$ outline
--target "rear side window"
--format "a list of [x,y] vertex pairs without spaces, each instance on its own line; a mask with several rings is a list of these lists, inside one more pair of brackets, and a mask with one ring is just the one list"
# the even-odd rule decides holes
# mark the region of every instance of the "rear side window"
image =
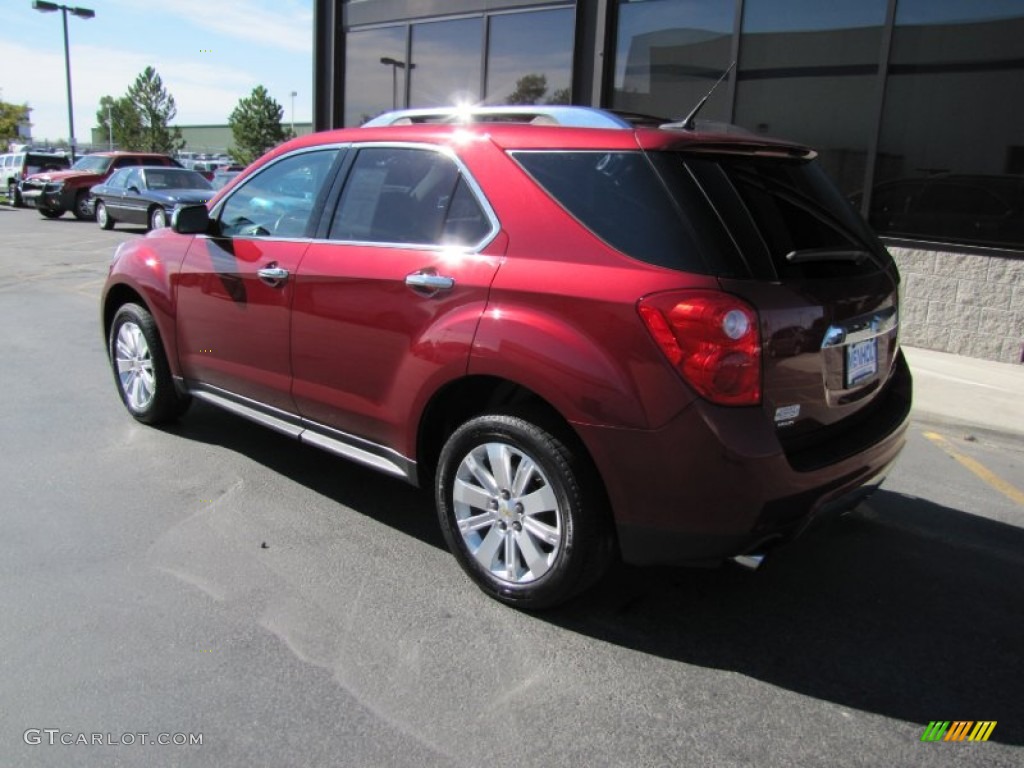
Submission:
[[644,154],[639,151],[609,152],[522,151],[513,153],[513,157],[542,188],[583,225],[614,248],[632,257],[654,265],[690,272],[731,275],[735,272],[734,261],[720,250],[721,233],[713,231],[717,225],[697,186],[682,179],[674,200]]

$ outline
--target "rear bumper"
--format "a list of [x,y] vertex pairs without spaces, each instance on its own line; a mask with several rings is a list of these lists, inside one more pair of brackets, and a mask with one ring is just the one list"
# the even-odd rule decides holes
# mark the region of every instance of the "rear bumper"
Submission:
[[807,472],[796,469],[777,438],[775,428],[758,408],[722,408],[698,401],[660,431],[642,431],[575,425],[601,471],[614,513],[621,555],[626,562],[637,564],[677,564],[715,561],[793,538],[814,518],[831,510],[850,508],[878,486],[904,446],[910,408],[911,376],[901,356],[891,379],[878,397],[876,415],[862,422],[860,439],[851,439],[849,450],[836,459],[834,446],[829,445],[830,462]]

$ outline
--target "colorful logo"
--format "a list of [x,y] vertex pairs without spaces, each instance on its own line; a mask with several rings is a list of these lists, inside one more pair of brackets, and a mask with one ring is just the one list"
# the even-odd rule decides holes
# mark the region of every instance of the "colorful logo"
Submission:
[[940,741],[955,742],[969,741],[974,742],[988,741],[998,721],[930,721],[921,737],[921,741],[930,742]]

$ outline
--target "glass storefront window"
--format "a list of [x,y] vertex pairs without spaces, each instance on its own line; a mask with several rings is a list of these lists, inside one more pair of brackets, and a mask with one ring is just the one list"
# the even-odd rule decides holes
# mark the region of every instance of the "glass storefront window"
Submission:
[[415,24],[412,29],[412,61],[410,75],[410,107],[449,106],[466,102],[475,103],[480,100],[483,35],[483,17]]
[[489,19],[486,101],[491,104],[567,104],[571,102],[572,61],[575,14],[572,8],[523,13],[495,15]]
[[897,8],[876,171],[869,218],[875,229],[890,236],[1011,248],[1024,248],[1024,101],[1024,60],[1020,57],[1024,35],[1024,3],[1014,0],[900,0]]
[[[676,119],[684,118],[731,64],[736,0],[618,0],[617,37],[612,107],[618,109]],[[730,117],[727,82],[723,82],[701,112],[701,119],[728,121]]]
[[386,111],[404,106],[406,74],[405,68],[407,27],[401,26],[350,32],[346,39],[345,95],[344,126],[357,126]]
[[862,0],[824,3],[819,0],[744,0],[735,123],[758,133],[803,142],[819,151],[822,166],[848,195],[862,191],[869,149],[877,111],[877,76],[888,0]]

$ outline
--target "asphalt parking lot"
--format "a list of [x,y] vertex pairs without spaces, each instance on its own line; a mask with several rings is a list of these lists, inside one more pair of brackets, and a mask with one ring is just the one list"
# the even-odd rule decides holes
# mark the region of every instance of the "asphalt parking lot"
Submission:
[[[1024,488],[1024,436],[919,420],[912,425],[908,448],[883,490],[850,516],[825,522],[771,559],[761,571],[616,569],[594,592],[560,610],[532,616],[504,608],[476,591],[444,548],[428,495],[198,403],[174,429],[147,429],[128,417],[116,395],[100,338],[98,296],[112,249],[141,229],[100,230],[96,225],[0,206],[0,303],[2,374],[3,533],[0,542],[0,764],[15,766],[478,766],[504,764],[519,766],[1020,766],[1024,757],[1024,505],[961,465],[931,435],[938,435],[1016,489]],[[997,721],[987,743],[921,742],[925,726],[932,720]],[[202,744],[151,744],[159,735],[198,735]]]

